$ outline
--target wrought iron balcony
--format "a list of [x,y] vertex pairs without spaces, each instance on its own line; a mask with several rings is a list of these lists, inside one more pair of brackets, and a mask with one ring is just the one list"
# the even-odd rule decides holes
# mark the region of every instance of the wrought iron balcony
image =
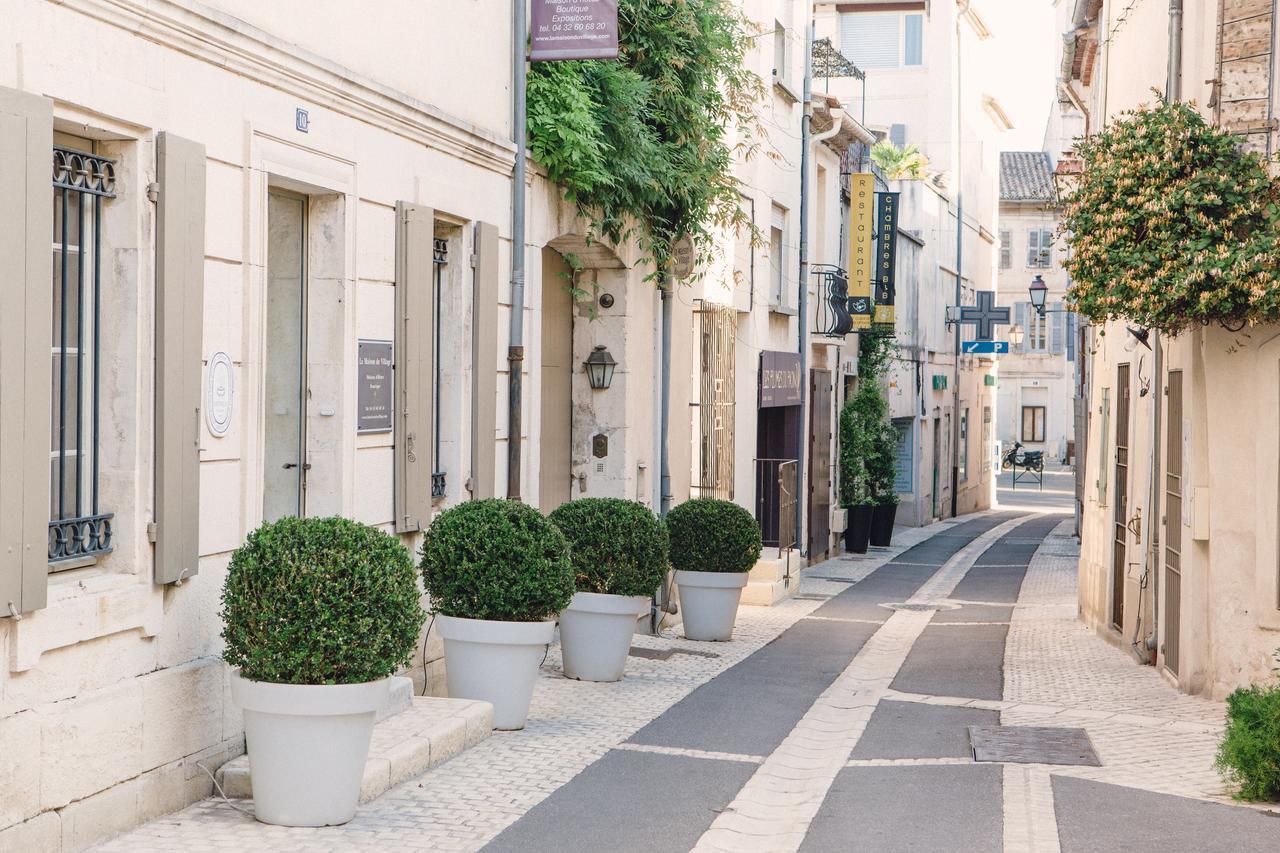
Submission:
[[113,512],[97,515],[50,521],[48,539],[48,561],[52,563],[98,556],[112,551],[112,528]]
[[817,281],[817,306],[815,314],[815,334],[830,337],[842,338],[850,332],[853,324],[849,306],[848,280],[847,271],[834,265],[816,264],[811,267],[811,272]]

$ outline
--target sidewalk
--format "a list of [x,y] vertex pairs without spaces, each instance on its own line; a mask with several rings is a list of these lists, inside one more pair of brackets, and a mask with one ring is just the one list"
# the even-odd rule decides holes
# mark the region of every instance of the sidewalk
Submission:
[[[1262,849],[1273,842],[1276,824],[1253,809],[1231,805],[1212,764],[1224,706],[1175,692],[1160,676],[1094,636],[1075,620],[1075,544],[1065,517],[1000,511],[898,532],[894,549],[832,559],[805,571],[797,597],[772,608],[743,607],[732,643],[704,645],[673,637],[637,637],[634,644],[660,656],[631,658],[625,681],[610,686],[569,681],[559,675],[558,648],[553,646],[538,682],[528,729],[499,734],[364,806],[351,824],[321,830],[266,827],[215,798],[143,827],[100,848],[105,851],[181,851],[478,850],[688,851],[987,850],[1026,851]],[[1101,766],[975,761],[967,732],[971,724],[1085,729]]]

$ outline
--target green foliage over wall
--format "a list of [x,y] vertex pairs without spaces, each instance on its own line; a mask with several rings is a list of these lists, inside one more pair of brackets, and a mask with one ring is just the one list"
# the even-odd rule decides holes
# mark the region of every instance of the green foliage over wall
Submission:
[[1280,265],[1280,190],[1258,154],[1241,152],[1239,139],[1209,124],[1190,104],[1161,103],[1124,113],[1122,118],[1076,146],[1085,166],[1078,186],[1067,199],[1061,228],[1071,249],[1063,264],[1074,280],[1069,294],[1077,310],[1095,322],[1121,318],[1172,334],[1200,323],[1219,322],[1230,326],[1280,320],[1280,291],[1275,278]]
[[591,222],[596,233],[617,242],[633,237],[659,268],[665,267],[672,241],[689,232],[700,251],[709,248],[719,226],[755,230],[740,207],[739,182],[731,175],[735,157],[748,157],[766,136],[756,110],[765,90],[758,76],[743,67],[755,30],[732,0],[619,0],[619,60],[534,63],[528,78],[528,131],[531,154]]

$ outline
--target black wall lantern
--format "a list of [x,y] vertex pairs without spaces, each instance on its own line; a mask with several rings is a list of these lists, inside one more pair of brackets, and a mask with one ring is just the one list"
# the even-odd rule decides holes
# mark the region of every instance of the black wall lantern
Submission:
[[602,390],[610,387],[617,363],[604,345],[596,345],[584,363],[590,386],[594,390]]

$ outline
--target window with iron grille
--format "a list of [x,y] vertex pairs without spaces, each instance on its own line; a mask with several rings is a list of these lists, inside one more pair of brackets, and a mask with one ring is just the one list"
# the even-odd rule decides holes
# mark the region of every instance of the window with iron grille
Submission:
[[52,387],[52,427],[50,451],[51,499],[48,544],[50,571],[78,566],[112,549],[112,513],[102,511],[99,502],[99,420],[100,398],[99,331],[101,324],[101,221],[104,202],[115,197],[115,163],[94,153],[92,141],[83,140],[83,150],[56,146],[52,153],[52,202],[54,206],[51,375]]
[[441,341],[441,325],[443,288],[448,262],[448,244],[446,239],[437,237],[433,241],[433,306],[434,330],[432,378],[433,400],[433,438],[432,499],[442,499],[446,493],[446,474],[443,469],[441,457],[441,366],[442,362]]

